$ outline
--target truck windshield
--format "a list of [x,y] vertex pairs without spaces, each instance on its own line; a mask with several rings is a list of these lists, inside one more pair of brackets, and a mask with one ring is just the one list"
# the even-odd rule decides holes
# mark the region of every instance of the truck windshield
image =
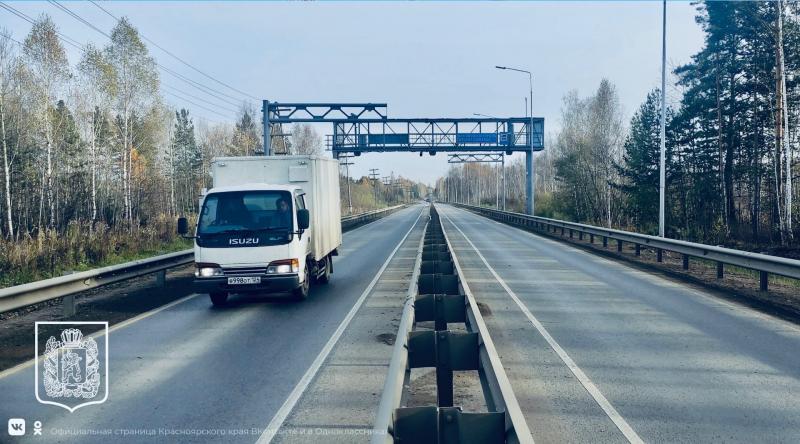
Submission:
[[291,230],[293,226],[293,217],[291,209],[291,196],[289,192],[283,191],[237,191],[210,194],[205,200],[201,212],[198,229],[198,234],[203,235],[255,231],[280,230]]

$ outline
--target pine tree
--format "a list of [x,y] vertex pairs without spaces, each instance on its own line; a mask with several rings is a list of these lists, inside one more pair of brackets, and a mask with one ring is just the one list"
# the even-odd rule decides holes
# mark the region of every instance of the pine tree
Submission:
[[176,118],[173,135],[173,171],[175,175],[179,194],[176,198],[180,212],[192,212],[195,208],[198,180],[197,170],[202,163],[202,154],[200,148],[196,142],[193,123],[189,116],[189,111],[184,109],[175,112]]
[[[642,232],[657,233],[659,209],[660,163],[660,120],[661,94],[659,89],[653,89],[630,122],[630,129],[625,141],[622,163],[615,165],[622,181],[614,185],[624,193],[627,211],[634,225]],[[674,144],[674,136],[671,130],[672,112],[667,109],[667,123],[670,130],[667,134],[667,178],[671,176],[671,149]]]

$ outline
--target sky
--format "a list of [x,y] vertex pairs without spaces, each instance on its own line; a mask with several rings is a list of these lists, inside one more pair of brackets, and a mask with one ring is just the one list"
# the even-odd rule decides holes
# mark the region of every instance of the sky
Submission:
[[[246,97],[197,73],[150,44],[151,53],[160,64],[186,77],[230,95],[233,103],[248,99],[258,111],[261,99],[284,102],[386,102],[390,118],[471,117],[475,114],[524,117],[529,78],[524,74],[494,69],[497,64],[533,71],[533,115],[545,118],[545,133],[552,133],[559,128],[562,99],[571,89],[586,97],[594,92],[605,77],[616,86],[626,122],[631,117],[651,89],[660,86],[661,38],[661,1],[587,2],[288,2],[102,2],[98,3],[116,17],[127,16],[144,36],[212,77],[253,97]],[[389,154],[362,154],[350,168],[352,177],[366,176],[371,168],[431,184],[447,170],[447,155]],[[667,48],[668,68],[684,64],[702,47],[703,33],[695,21],[696,9],[687,2],[673,1],[667,5]],[[234,121],[236,107],[198,90],[165,72],[161,78],[171,94],[165,96],[169,104],[188,107],[197,118],[212,121]],[[5,2],[33,18],[44,12],[52,17],[63,34],[82,43],[106,44],[107,38],[48,2]],[[60,2],[66,7],[107,33],[116,21],[90,2]],[[23,40],[31,24],[0,8],[0,26],[10,31],[15,39]],[[79,49],[66,47],[73,66],[80,57]],[[315,130],[323,136],[333,130],[328,124],[315,125]],[[188,98],[210,110],[186,102],[188,93],[214,104]]]

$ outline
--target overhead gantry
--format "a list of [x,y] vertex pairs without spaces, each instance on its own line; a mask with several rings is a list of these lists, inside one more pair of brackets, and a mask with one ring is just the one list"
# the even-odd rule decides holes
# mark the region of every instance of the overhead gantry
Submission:
[[358,156],[366,152],[404,152],[434,155],[438,152],[489,153],[504,152],[509,155],[515,152],[524,152],[526,156],[526,191],[528,212],[533,212],[533,185],[534,181],[533,152],[544,150],[544,118],[517,117],[497,118],[493,117],[465,118],[389,118],[386,103],[283,103],[264,100],[262,108],[264,131],[264,153],[272,156],[272,138],[284,136],[272,131],[273,126],[292,123],[331,123],[334,131],[325,138],[335,158],[347,153]]

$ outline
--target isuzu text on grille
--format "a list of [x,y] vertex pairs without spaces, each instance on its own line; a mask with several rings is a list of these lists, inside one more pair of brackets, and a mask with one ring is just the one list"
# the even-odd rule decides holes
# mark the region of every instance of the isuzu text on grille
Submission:
[[229,239],[229,245],[246,245],[250,244],[254,245],[259,243],[259,238],[246,238],[242,239]]

